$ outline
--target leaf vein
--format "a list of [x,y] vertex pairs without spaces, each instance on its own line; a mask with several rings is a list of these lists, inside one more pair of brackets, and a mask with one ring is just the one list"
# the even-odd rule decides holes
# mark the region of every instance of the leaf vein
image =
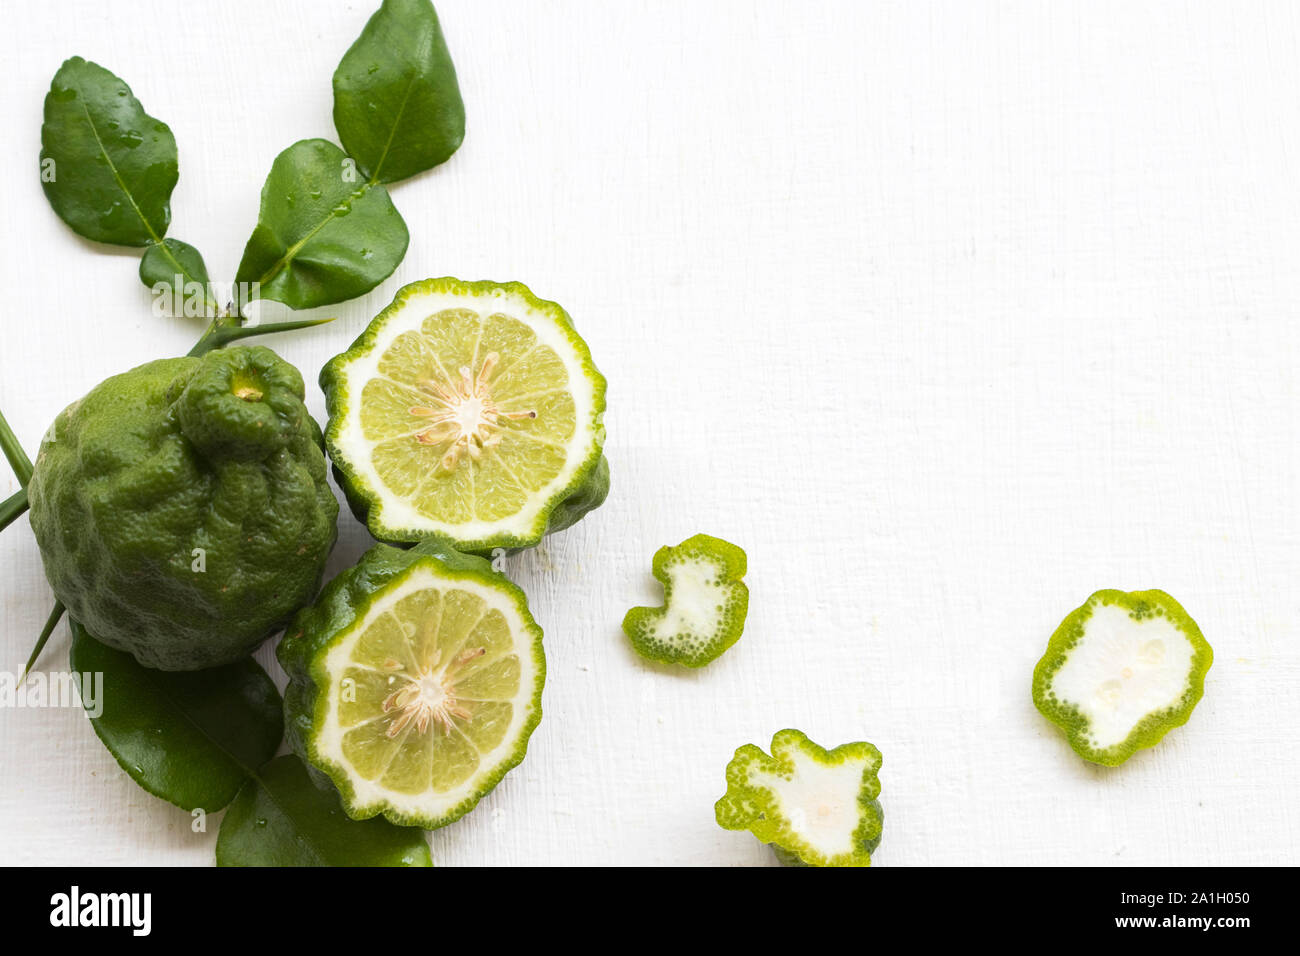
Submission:
[[139,206],[108,152],[105,146],[89,110],[86,105],[84,92],[79,90],[79,102],[91,132],[115,180],[154,243],[161,244],[161,238],[155,230]]

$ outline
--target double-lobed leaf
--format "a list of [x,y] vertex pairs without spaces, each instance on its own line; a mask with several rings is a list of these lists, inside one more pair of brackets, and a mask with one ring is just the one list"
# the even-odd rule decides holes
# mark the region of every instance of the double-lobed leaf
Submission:
[[388,183],[404,179],[445,162],[461,144],[465,130],[465,113],[454,66],[435,10],[429,0],[385,0],[340,63],[334,75],[334,120],[341,142],[370,182]]
[[147,114],[126,83],[104,67],[76,56],[65,61],[55,75],[45,100],[42,130],[41,177],[46,196],[57,214],[78,234],[95,241],[137,247],[161,241],[170,223],[170,196],[179,176],[175,138],[167,124]]
[[[82,676],[83,685],[95,675],[102,675],[97,701],[84,699],[96,734],[131,778],[147,791],[184,809],[215,812],[231,802],[250,775],[276,752],[284,734],[281,698],[266,672],[250,657],[227,666],[194,672],[165,672],[142,667],[131,655],[111,648],[94,639],[77,621],[69,619],[73,637],[70,656],[71,669]],[[93,717],[92,706],[101,706],[101,714]]]
[[298,310],[328,305],[362,295],[391,275],[405,254],[409,233],[383,186],[444,163],[463,142],[466,118],[455,71],[435,10],[429,0],[385,0],[342,59],[334,75],[334,121],[344,150],[321,139],[299,141],[277,156],[262,191],[258,224],[244,251],[236,279],[240,307],[255,298],[271,298]]
[[213,315],[218,309],[201,255],[195,248],[178,240],[163,238],[170,224],[170,197],[178,178],[178,156],[174,135],[165,123],[147,114],[126,83],[106,68],[77,56],[63,62],[45,99],[40,175],[47,198],[58,215],[79,235],[95,241],[134,247],[147,246],[140,267],[140,280],[152,288],[166,284],[174,314]]
[[[444,163],[460,146],[465,133],[465,114],[456,74],[438,18],[430,0],[384,0],[333,73],[334,121],[344,150],[324,140],[303,140],[278,155],[263,187],[258,223],[244,250],[236,279],[236,317],[255,298],[271,298],[298,310],[319,307],[363,295],[393,273],[405,253],[410,236],[383,186]],[[202,258],[192,245],[164,238],[170,222],[170,197],[178,177],[177,145],[168,125],[146,113],[125,82],[104,67],[75,56],[60,66],[45,101],[41,159],[42,183],[52,207],[79,235],[101,242],[148,247],[140,267],[140,280],[169,294],[173,313],[221,317]]]
[[360,821],[350,819],[343,810],[337,792],[327,784],[318,786],[298,757],[286,754],[268,763],[239,793],[223,819],[216,849],[217,866],[433,866],[423,830],[397,826],[379,818]]
[[244,251],[235,281],[241,290],[241,304],[255,298],[271,298],[298,310],[335,303],[361,295],[391,275],[403,257],[410,239],[405,225],[383,186],[365,181],[353,161],[337,146],[321,138],[296,142],[277,156],[262,191],[259,221]]

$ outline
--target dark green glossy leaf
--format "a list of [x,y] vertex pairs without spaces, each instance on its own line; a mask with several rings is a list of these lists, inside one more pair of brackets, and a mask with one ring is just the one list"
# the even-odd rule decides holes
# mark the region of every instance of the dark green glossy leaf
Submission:
[[129,246],[141,246],[161,240],[170,222],[169,198],[179,176],[176,143],[168,125],[146,114],[124,81],[102,67],[76,56],[64,62],[55,76],[45,100],[41,160],[42,187],[55,211],[75,232],[91,240]]
[[461,144],[465,130],[465,113],[454,67],[435,11],[429,0],[385,0],[348,51],[334,74],[334,121],[343,145],[369,180],[384,183],[400,180],[445,162]]
[[157,293],[165,295],[168,299],[166,311],[173,315],[212,318],[220,312],[220,306],[212,289],[204,260],[198,250],[189,244],[169,238],[148,247],[141,261],[139,273],[142,282]]
[[[75,620],[70,620],[73,638],[70,659],[74,673],[103,676],[99,696],[103,713],[90,719],[94,730],[125,771],[145,790],[184,809],[219,810],[233,799],[255,768],[263,764],[278,748],[283,732],[281,700],[272,681],[251,657],[227,666],[194,672],[165,672],[144,668],[128,654],[113,650],[93,639]],[[92,701],[82,701],[93,716]]]
[[218,866],[432,866],[424,831],[417,828],[398,827],[378,817],[359,822],[346,817],[334,788],[318,786],[297,756],[283,755],[268,763],[240,792],[223,819],[216,849]]
[[369,184],[341,148],[325,140],[315,139],[297,142],[277,156],[263,188],[258,224],[247,244],[236,277],[240,306],[257,297],[278,300],[297,310],[345,301],[367,292],[390,275],[404,256],[409,239],[406,226],[382,185]]

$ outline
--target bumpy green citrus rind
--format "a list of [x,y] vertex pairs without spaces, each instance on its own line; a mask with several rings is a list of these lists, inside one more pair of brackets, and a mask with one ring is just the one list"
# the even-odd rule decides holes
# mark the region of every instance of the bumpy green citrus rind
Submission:
[[[881,788],[878,775],[882,760],[879,750],[868,742],[852,742],[827,750],[814,743],[799,730],[786,729],[777,732],[772,739],[770,756],[754,745],[745,745],[737,749],[727,768],[727,793],[715,803],[715,815],[718,825],[729,830],[748,830],[761,841],[771,845],[782,864],[825,867],[862,867],[871,865],[871,855],[879,846],[883,832],[883,811],[878,799]],[[827,768],[853,762],[863,765],[861,780],[856,796],[857,823],[852,832],[850,850],[829,855],[820,850],[801,835],[797,823],[784,814],[774,791],[753,779],[756,772],[792,779],[797,775],[796,752]]]
[[[1107,766],[1118,766],[1141,749],[1153,747],[1171,730],[1186,723],[1203,695],[1205,677],[1213,661],[1213,651],[1195,622],[1174,598],[1160,590],[1128,592],[1104,588],[1096,592],[1080,607],[1067,616],[1051,637],[1046,650],[1034,670],[1031,692],[1036,708],[1064,733],[1072,749],[1085,760]],[[1162,614],[1187,637],[1194,649],[1186,690],[1176,706],[1146,715],[1122,742],[1104,749],[1096,749],[1087,741],[1088,720],[1076,707],[1059,699],[1051,690],[1052,679],[1084,635],[1084,628],[1098,605],[1116,605],[1125,609],[1137,620]]]
[[[701,667],[716,659],[739,640],[743,632],[747,611],[749,594],[747,586],[740,580],[746,573],[747,559],[744,550],[730,542],[704,534],[697,534],[678,545],[661,547],[655,554],[652,563],[652,574],[663,585],[665,599],[662,607],[636,607],[627,611],[622,627],[637,652],[647,659],[695,668]],[[674,597],[670,566],[677,562],[686,563],[691,561],[707,563],[719,571],[719,588],[725,592],[724,603],[718,610],[718,619],[712,633],[704,637],[682,631],[667,638],[656,635],[656,626],[672,612]]]
[[329,485],[319,431],[303,405],[304,386],[299,372],[267,348],[235,346],[195,358],[163,359],[107,379],[58,416],[42,442],[29,489],[32,525],[50,585],[70,614],[107,646],[130,653],[143,666],[167,670],[194,670],[236,662],[277,630],[315,595],[336,536],[337,502]]
[[[535,546],[545,535],[567,529],[604,502],[610,487],[609,465],[603,454],[606,380],[596,368],[586,343],[578,334],[567,312],[557,303],[539,298],[520,282],[464,281],[449,276],[410,283],[399,290],[392,303],[377,315],[347,350],[329,361],[321,370],[320,385],[326,396],[328,419],[325,438],[337,479],[354,514],[378,540],[400,546],[427,539],[443,539],[463,554],[489,555],[498,547],[512,553]],[[450,529],[421,529],[392,524],[383,516],[382,496],[339,445],[353,390],[359,391],[365,383],[348,381],[347,365],[374,348],[384,327],[398,315],[411,297],[429,293],[456,295],[473,299],[514,295],[552,319],[576,354],[584,377],[592,383],[593,397],[590,423],[594,440],[566,483],[549,495],[526,530],[517,533],[506,530],[470,536],[461,535]]]
[[[482,558],[457,552],[444,541],[428,540],[406,550],[379,543],[366,552],[356,566],[337,575],[322,591],[316,603],[296,614],[277,649],[277,657],[290,679],[284,697],[286,735],[289,746],[319,775],[324,775],[339,791],[345,812],[353,819],[368,819],[380,814],[395,824],[436,829],[463,817],[524,758],[530,736],[541,721],[545,664],[541,629],[530,614],[524,593]],[[384,802],[360,803],[347,770],[320,751],[316,730],[325,724],[330,676],[324,662],[329,650],[344,639],[375,602],[388,593],[401,588],[408,575],[423,565],[447,582],[474,581],[506,594],[523,622],[530,641],[517,652],[530,653],[537,675],[528,706],[529,712],[518,733],[514,749],[490,771],[475,781],[476,791],[434,815],[405,812]]]

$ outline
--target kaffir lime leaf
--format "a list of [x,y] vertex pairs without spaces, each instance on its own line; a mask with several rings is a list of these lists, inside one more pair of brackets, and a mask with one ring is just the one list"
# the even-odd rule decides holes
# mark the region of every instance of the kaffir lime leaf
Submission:
[[334,780],[348,815],[361,820],[381,813],[395,823],[436,829],[466,814],[524,755],[528,738],[540,720],[545,669],[541,630],[529,613],[524,594],[481,558],[459,554],[434,541],[405,550],[378,544],[328,585],[315,605],[297,614],[277,652],[291,680],[284,701],[290,744],[299,755]]
[[649,659],[699,668],[717,658],[741,637],[747,612],[749,591],[741,579],[746,572],[746,554],[741,548],[724,540],[699,533],[675,547],[661,547],[653,557],[652,572],[664,587],[665,603],[662,608],[636,607],[627,612],[622,627],[639,654]]
[[800,730],[786,729],[773,736],[770,756],[753,744],[740,747],[726,769],[728,792],[714,805],[718,825],[731,830],[750,830],[760,841],[771,844],[782,863],[812,866],[869,866],[883,831],[883,812],[879,803],[881,753],[867,742],[848,743],[828,751],[811,742]]
[[466,282],[444,277],[406,286],[347,351],[331,360],[320,374],[330,418],[325,437],[341,482],[356,513],[378,539],[402,544],[439,536],[451,541],[459,551],[484,552],[535,545],[544,534],[567,527],[603,501],[608,490],[608,466],[602,454],[605,381],[562,307],[539,299],[520,283]]
[[1073,749],[1084,759],[1104,765],[1119,765],[1139,749],[1156,745],[1170,730],[1185,723],[1203,694],[1205,676],[1213,660],[1213,651],[1190,616],[1170,595],[1158,590],[1134,592],[1101,589],[1065,619],[1049,641],[1047,651],[1034,670],[1032,696],[1040,712],[1064,731]]

